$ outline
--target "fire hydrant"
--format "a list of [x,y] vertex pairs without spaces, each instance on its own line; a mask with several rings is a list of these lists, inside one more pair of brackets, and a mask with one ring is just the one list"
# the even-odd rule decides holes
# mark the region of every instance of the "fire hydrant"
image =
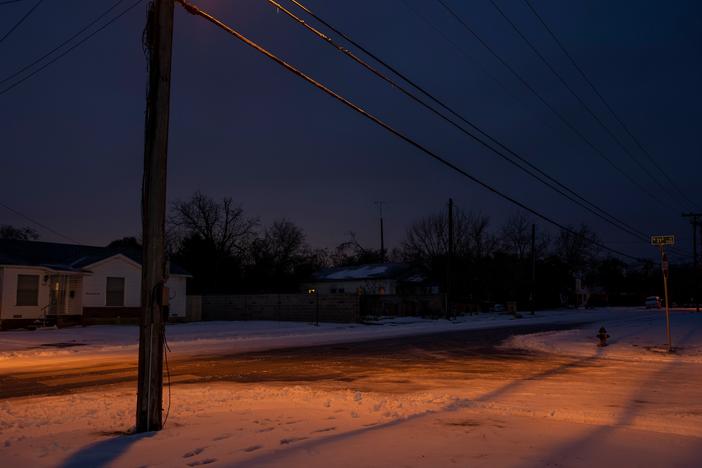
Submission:
[[598,347],[603,347],[607,346],[607,340],[610,336],[607,332],[605,328],[602,326],[599,330],[598,334],[596,336],[599,340],[599,342]]

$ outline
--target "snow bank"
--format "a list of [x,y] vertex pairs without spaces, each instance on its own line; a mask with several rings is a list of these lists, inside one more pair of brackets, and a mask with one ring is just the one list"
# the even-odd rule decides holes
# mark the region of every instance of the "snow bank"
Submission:
[[[503,347],[555,354],[563,356],[588,357],[642,361],[671,361],[697,363],[702,363],[702,314],[684,311],[675,311],[671,313],[671,331],[674,353],[668,353],[664,312],[660,311],[652,312],[639,310],[611,311],[596,322],[580,329],[539,333],[513,336],[503,343]],[[596,335],[601,326],[605,327],[610,336],[608,347],[598,348]]]

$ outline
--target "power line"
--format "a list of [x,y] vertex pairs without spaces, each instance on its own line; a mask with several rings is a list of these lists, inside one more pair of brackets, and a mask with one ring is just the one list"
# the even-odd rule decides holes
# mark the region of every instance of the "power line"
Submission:
[[[471,180],[489,191],[559,228],[574,235],[580,235],[570,228],[556,221],[495,188],[452,163],[393,127],[327,87],[251,40],[198,7],[183,0],[176,0],[190,13],[203,18],[227,32],[287,70],[335,99],[397,137],[449,168]],[[611,252],[637,261],[641,259],[614,249],[594,240],[590,240],[593,244]]]
[[17,3],[25,0],[6,0],[4,1],[0,1],[0,6],[6,5],[14,3]]
[[584,80],[598,97],[615,119],[617,121],[640,150],[666,179],[671,186],[685,199],[693,206],[698,206],[698,203],[696,203],[685,194],[667,173],[658,163],[654,157],[648,152],[639,140],[620,117],[594,84],[567,49],[552,29],[548,25],[529,0],[523,0],[527,6],[543,26],[555,42]]
[[89,23],[67,39],[52,49],[28,64],[11,74],[0,80],[0,85],[14,78],[43,60],[72,41],[98,22],[118,6],[126,0],[119,0],[97,17]]
[[[392,86],[423,107],[455,127],[460,131],[507,161],[543,184],[619,229],[641,240],[649,240],[646,235],[600,208],[554,178],[491,136],[428,92],[406,76],[375,55],[365,49],[365,53],[391,71],[424,95],[498,146],[502,148],[530,168],[524,167],[499,150],[493,147],[414,95],[399,83],[391,79],[318,30],[308,24],[274,0],[265,0],[269,3],[325,42],[344,54]],[[351,43],[359,47],[356,42],[341,33],[326,22],[312,13],[309,9],[296,0],[292,2],[321,22]],[[545,181],[537,174],[542,175],[552,182]],[[564,189],[567,193],[555,186],[551,182]]]
[[1,39],[0,37],[0,44],[15,31],[34,11],[44,0],[37,0],[39,1],[24,14],[8,31]]
[[588,113],[605,131],[615,142],[648,177],[664,191],[668,193],[673,201],[676,201],[669,188],[662,184],[650,171],[646,166],[641,163],[638,159],[622,142],[617,136],[576,92],[538,49],[522,32],[519,28],[506,14],[494,0],[489,0],[500,15],[512,28],[536,55],[540,60],[578,102]]
[[0,91],[0,95],[2,95],[39,73],[66,55],[109,26],[144,1],[145,0],[138,0],[136,1],[100,27],[60,54],[51,60],[24,77],[10,85]]
[[3,203],[0,203],[0,206],[13,213],[50,232],[58,236],[76,244],[80,243],[76,240],[59,232],[52,228],[30,217],[19,211],[8,206]]
[[662,206],[668,209],[676,210],[659,199],[656,195],[621,168],[597,146],[560,113],[532,86],[503,58],[452,9],[442,0],[436,0],[461,26],[480,42],[480,44],[504,66],[533,94],[565,125],[573,132],[589,147],[599,156],[631,183]]
[[[558,181],[499,141],[488,134],[419,85],[410,78],[327,21],[316,14],[298,0],[289,0],[296,6],[318,22],[357,48],[407,83],[439,106],[524,163],[589,206],[584,205],[542,179],[531,171],[521,166],[503,153],[485,143],[464,128],[418,98],[398,83],[384,75],[324,34],[309,25],[305,21],[283,7],[276,0],[266,0],[276,8],[329,44],[355,61],[388,83],[395,88],[455,127],[476,141],[561,195],[626,233],[641,241],[649,242],[649,236],[586,199],[570,188]],[[688,255],[679,251],[675,249],[678,255]]]

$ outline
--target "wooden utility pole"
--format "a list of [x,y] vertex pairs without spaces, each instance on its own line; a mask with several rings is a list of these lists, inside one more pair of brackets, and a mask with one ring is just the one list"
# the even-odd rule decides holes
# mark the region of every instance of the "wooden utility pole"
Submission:
[[[702,218],[702,213],[683,213],[682,217],[690,218],[693,232],[693,271],[694,283],[693,288],[696,307],[696,311],[700,313],[700,287],[699,268],[697,246],[698,243],[697,238],[697,227],[700,225],[699,218]],[[702,224],[701,227],[701,232],[702,230]]]
[[535,224],[532,224],[531,229],[531,265],[530,304],[530,311],[531,315],[535,315],[535,298],[536,276],[536,262],[535,239],[535,230],[536,228]]
[[381,262],[384,263],[386,259],[384,240],[384,232],[383,211],[383,207],[384,201],[376,201],[375,203],[379,208],[379,215],[380,237],[380,250]]
[[166,178],[168,138],[174,0],[153,0],[149,6],[145,38],[148,55],[148,88],[145,123],[144,171],[142,193],[142,218],[143,258],[141,290],[142,316],[140,326],[136,432],[156,431],[162,429],[162,408],[163,362],[165,323],[168,311],[166,283],[167,277],[167,267],[165,247]]
[[452,285],[453,277],[452,266],[454,254],[454,212],[453,214],[454,207],[452,198],[449,198],[448,205],[448,248],[447,263],[446,286],[446,304],[447,318],[452,318],[451,303]]

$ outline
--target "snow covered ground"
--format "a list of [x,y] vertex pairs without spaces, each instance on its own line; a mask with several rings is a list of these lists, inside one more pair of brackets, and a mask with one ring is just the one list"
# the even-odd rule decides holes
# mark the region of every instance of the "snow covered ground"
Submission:
[[[487,369],[480,376],[469,373],[428,390],[383,392],[359,390],[353,382],[342,390],[317,384],[293,385],[275,381],[264,385],[226,382],[174,385],[171,393],[172,406],[165,430],[155,434],[124,435],[132,427],[135,398],[133,386],[119,386],[65,395],[0,400],[0,458],[3,466],[124,467],[151,466],[284,466],[288,467],[369,466],[668,466],[699,467],[702,455],[702,314],[674,312],[672,325],[675,355],[659,352],[665,341],[665,322],[660,311],[624,310],[563,311],[517,320],[499,316],[465,317],[457,322],[387,319],[380,325],[324,325],[318,328],[303,324],[258,322],[175,325],[169,328],[170,341],[179,353],[197,353],[217,349],[233,352],[294,345],[317,344],[510,324],[595,321],[581,330],[514,336],[501,345],[536,351],[515,361],[488,356],[479,364]],[[42,362],[58,352],[77,357],[135,351],[135,327],[92,327],[83,329],[12,332],[8,341],[1,335],[4,357],[0,368],[19,362]],[[612,336],[609,348],[596,348],[594,335],[602,324]],[[74,348],[45,350],[39,345],[74,340],[87,345]],[[408,367],[389,379],[430,378]],[[530,370],[526,379],[512,367],[518,364]]]
[[[641,361],[691,362],[702,363],[702,314],[684,310],[676,310],[671,313],[671,334],[674,354],[668,353],[664,311],[628,310],[615,310],[591,325],[578,329],[513,336],[503,344],[507,347],[554,354],[565,356],[592,357]],[[610,337],[608,346],[601,348],[592,347],[600,326],[605,327]]]
[[284,466],[288,467],[373,466],[593,466],[698,466],[702,445],[702,434],[688,436],[662,431],[641,430],[634,426],[600,422],[583,423],[541,415],[526,415],[490,408],[453,393],[425,393],[390,396],[353,391],[327,392],[304,387],[218,385],[176,387],[177,411],[171,415],[164,430],[156,434],[122,435],[133,421],[134,396],[129,392],[117,391],[0,402],[0,453],[4,466],[120,467],[155,466]]

